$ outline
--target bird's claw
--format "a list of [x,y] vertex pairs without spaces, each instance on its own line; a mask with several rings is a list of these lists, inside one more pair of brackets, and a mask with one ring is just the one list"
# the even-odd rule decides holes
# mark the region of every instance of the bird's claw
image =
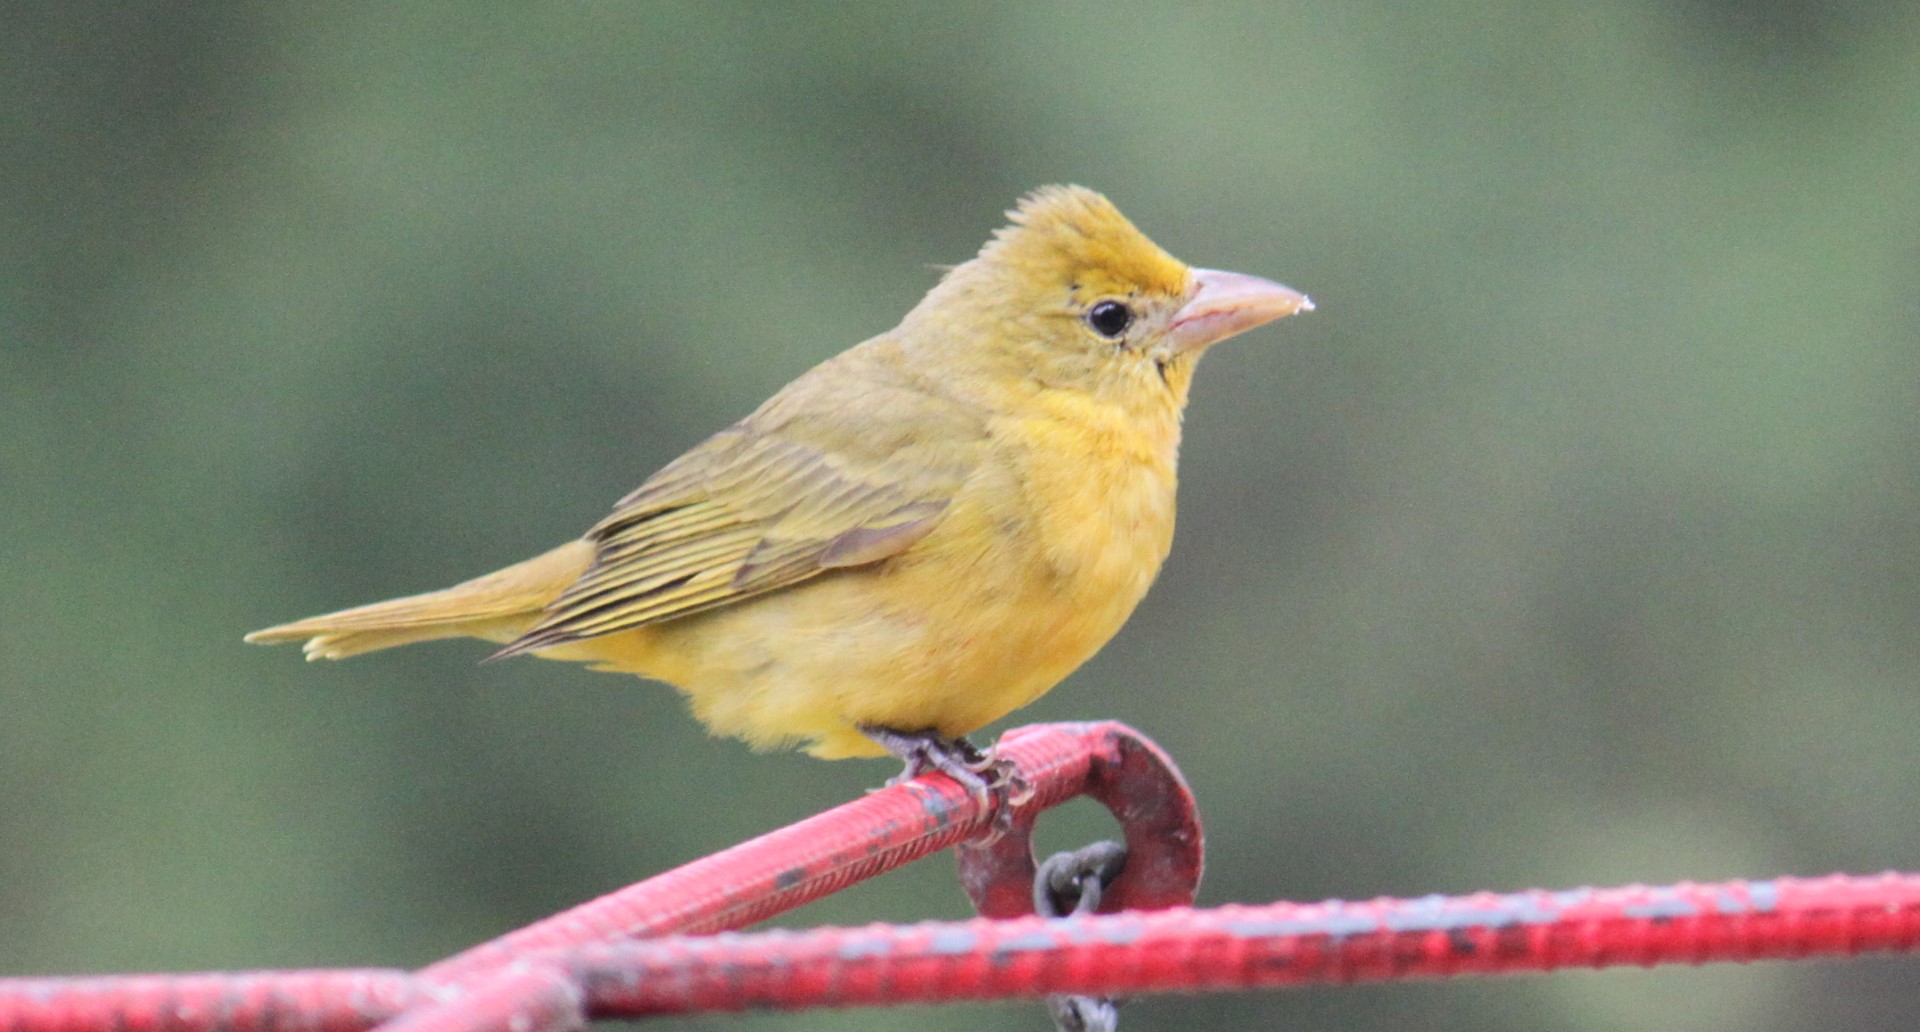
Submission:
[[1015,807],[1023,805],[1031,801],[1035,794],[1035,788],[1020,772],[1016,764],[1012,760],[995,755],[991,750],[986,750],[975,762],[968,765],[968,769],[984,781],[989,791],[1000,797],[1006,806]]
[[1036,791],[1011,760],[996,756],[991,750],[981,750],[963,737],[948,739],[931,730],[903,732],[888,728],[864,726],[860,730],[905,763],[903,770],[886,782],[888,787],[904,784],[931,770],[943,773],[962,787],[977,807],[993,815],[989,841],[1010,830],[1013,824],[1013,810],[1031,801]]

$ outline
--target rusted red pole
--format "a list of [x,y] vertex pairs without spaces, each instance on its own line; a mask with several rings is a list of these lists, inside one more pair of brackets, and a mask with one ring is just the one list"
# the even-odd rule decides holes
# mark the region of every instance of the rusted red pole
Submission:
[[1826,956],[1914,950],[1920,942],[1920,874],[1885,875],[1449,897],[1171,910],[1048,920],[1030,918],[664,939],[577,951],[571,958],[593,1017],[634,1017],[683,1012],[887,1005],[1038,996],[1053,993],[1106,994],[1219,990],[1425,977]]
[[[994,819],[947,777],[935,774],[883,790],[537,922],[412,974],[394,971],[327,971],[0,980],[0,1032],[356,1032],[404,1014],[406,1028],[558,1032],[575,1019],[540,959],[583,946],[661,935],[715,932],[756,922],[980,834]],[[1191,898],[1200,845],[1190,794],[1156,746],[1122,723],[1043,724],[1009,731],[996,746],[1034,790],[1033,799],[1019,810],[1015,830],[990,851],[962,865],[976,877],[1031,878],[1031,860],[1023,855],[1033,814],[1088,792],[1108,802],[1135,833],[1166,841],[1141,844],[1142,863],[1116,887],[1114,898],[1139,904]],[[1158,823],[1128,822],[1119,807],[1151,807]]]
[[[1004,836],[968,841],[993,820],[946,778],[934,775],[854,802],[533,925],[416,973],[371,970],[0,980],[0,1032],[358,1032],[385,1021],[396,1032],[569,1032],[589,1018],[758,1007],[850,1006],[1073,993],[1188,991],[1462,974],[1836,955],[1915,948],[1920,939],[1920,874],[1394,900],[1186,909],[1200,872],[1201,831],[1185,784],[1159,749],[1122,724],[1043,725],[1009,732],[998,747],[1036,790]],[[963,882],[983,913],[1010,920],[706,936],[686,934],[739,927],[959,841]],[[1113,808],[1127,839],[1127,863],[1102,904],[1130,908],[1114,915],[1048,920],[1022,917],[1034,870],[1029,841],[1033,814],[1084,792]]]
[[[411,1030],[488,1027],[565,1028],[583,1015],[598,1018],[746,1009],[869,1006],[1078,993],[1186,992],[1429,977],[1853,955],[1920,948],[1920,874],[1893,874],[1424,898],[1169,910],[1046,920],[1035,918],[674,937],[527,956],[458,994],[482,1005],[462,1010],[422,1005],[402,1020]],[[0,981],[0,1031],[13,1032],[353,1032],[433,999],[437,991],[398,971],[343,971]]]
[[[785,911],[978,835],[993,819],[945,775],[931,774],[872,794],[610,894],[475,947],[421,971],[423,978],[446,985],[537,952],[667,934],[701,934],[741,927]],[[1145,766],[1136,756],[1142,748],[1160,753],[1137,732],[1117,722],[1042,724],[1010,731],[996,745],[996,754],[1010,760],[1034,790],[1033,800],[1021,809],[1027,817],[1089,791],[1089,773],[1123,762]]]
[[300,971],[0,979],[0,1031],[13,1032],[359,1032],[431,1000],[409,972],[395,970]]

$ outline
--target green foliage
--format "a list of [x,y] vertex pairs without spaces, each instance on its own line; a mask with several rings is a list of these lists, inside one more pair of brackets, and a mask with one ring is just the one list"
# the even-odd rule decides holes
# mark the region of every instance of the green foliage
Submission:
[[[669,691],[550,663],[475,664],[484,647],[446,644],[317,667],[238,642],[254,626],[463,579],[575,535],[646,474],[816,361],[893,322],[934,278],[927,266],[968,257],[1020,191],[1053,180],[1095,185],[1182,258],[1274,277],[1312,293],[1321,310],[1222,347],[1201,370],[1186,442],[1181,533],[1163,580],[1118,641],[1019,720],[1118,716],[1154,735],[1184,763],[1210,819],[1209,903],[1912,867],[1920,654],[1920,302],[1920,17],[1901,5],[1706,0],[1407,5],[1318,1],[1161,8],[1090,5],[786,8],[648,4],[28,5],[7,15],[0,327],[0,973],[423,962],[533,917],[823,808],[890,774],[879,763],[822,764],[706,740]],[[1139,1002],[1128,1028],[1886,1028],[1918,1004],[1909,967],[1861,965],[1594,976]],[[936,860],[793,916],[790,924],[962,915],[950,867]],[[697,1028],[1043,1028],[1037,1006],[695,1021]]]

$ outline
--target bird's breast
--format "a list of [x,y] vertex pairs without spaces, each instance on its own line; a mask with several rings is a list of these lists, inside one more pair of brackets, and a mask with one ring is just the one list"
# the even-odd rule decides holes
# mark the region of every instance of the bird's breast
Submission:
[[1038,419],[994,427],[991,447],[931,534],[901,556],[870,567],[831,572],[789,590],[661,626],[663,645],[639,672],[673,681],[691,696],[696,713],[714,729],[764,743],[800,736],[820,756],[872,755],[878,750],[853,728],[862,724],[966,734],[1018,708],[1051,688],[1113,637],[1145,594],[1167,553],[1173,530],[1175,470],[1171,447],[1127,430]]
[[1149,437],[1134,430],[1068,425],[1042,428],[1024,462],[1025,491],[1031,501],[1035,542],[1034,559],[1065,595],[1112,599],[1130,611],[1151,584],[1170,548],[1174,525],[1176,477],[1172,447],[1158,447]]

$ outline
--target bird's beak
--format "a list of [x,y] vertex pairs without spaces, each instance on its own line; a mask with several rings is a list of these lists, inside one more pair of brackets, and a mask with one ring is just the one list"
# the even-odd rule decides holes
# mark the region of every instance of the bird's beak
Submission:
[[1194,269],[1195,291],[1186,303],[1177,311],[1164,336],[1165,345],[1175,354],[1196,353],[1217,342],[1294,313],[1314,310],[1314,305],[1308,297],[1284,285],[1250,275],[1209,269]]

